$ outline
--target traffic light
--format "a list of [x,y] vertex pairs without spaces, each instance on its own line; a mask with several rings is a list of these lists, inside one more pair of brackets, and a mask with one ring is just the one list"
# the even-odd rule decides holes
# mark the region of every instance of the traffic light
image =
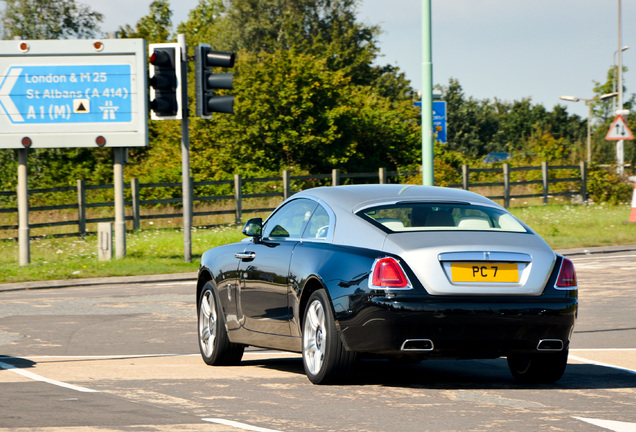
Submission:
[[149,81],[150,87],[150,101],[151,117],[153,120],[176,119],[182,119],[181,104],[182,98],[181,75],[181,55],[180,48],[178,43],[165,43],[161,44],[149,44],[150,77]]
[[233,73],[212,73],[212,67],[223,67],[230,68],[234,66],[235,58],[235,53],[213,51],[208,44],[199,44],[195,49],[195,77],[196,83],[195,87],[196,99],[196,115],[205,119],[210,119],[214,112],[233,114],[234,96],[214,96],[213,91],[216,89],[233,89]]

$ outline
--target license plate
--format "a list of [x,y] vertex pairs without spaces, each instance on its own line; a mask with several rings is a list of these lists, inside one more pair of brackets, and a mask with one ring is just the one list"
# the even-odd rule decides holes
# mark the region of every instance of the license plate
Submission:
[[466,263],[451,263],[451,276],[453,282],[492,282],[515,283],[519,283],[519,275],[517,263],[498,263],[494,262]]

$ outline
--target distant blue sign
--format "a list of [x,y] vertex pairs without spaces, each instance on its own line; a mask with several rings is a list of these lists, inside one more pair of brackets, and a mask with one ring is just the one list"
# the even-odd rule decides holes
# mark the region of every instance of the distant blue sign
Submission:
[[436,135],[436,140],[443,143],[447,143],[447,132],[446,109],[446,101],[433,101],[433,128]]
[[0,84],[0,106],[4,111],[12,124],[79,123],[119,123],[132,121],[132,104],[131,100],[132,86],[131,66],[126,64],[114,65],[40,65],[10,66]]
[[[446,101],[433,101],[433,129],[436,136],[436,140],[443,143],[447,143],[447,132],[446,109]],[[415,105],[421,108],[421,102],[415,102]]]

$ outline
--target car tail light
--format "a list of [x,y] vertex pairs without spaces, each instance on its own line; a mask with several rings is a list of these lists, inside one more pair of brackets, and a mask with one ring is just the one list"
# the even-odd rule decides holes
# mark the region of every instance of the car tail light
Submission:
[[394,259],[389,257],[375,260],[372,270],[372,276],[369,284],[371,288],[392,289],[407,289],[411,288],[409,281],[402,268],[398,262]]
[[572,261],[566,258],[563,258],[559,272],[557,280],[556,287],[558,288],[577,287],[577,282],[575,269]]

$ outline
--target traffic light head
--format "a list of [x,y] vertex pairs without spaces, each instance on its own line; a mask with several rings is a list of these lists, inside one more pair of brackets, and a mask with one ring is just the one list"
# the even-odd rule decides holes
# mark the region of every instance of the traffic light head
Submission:
[[234,114],[233,108],[234,96],[214,96],[214,89],[233,89],[233,73],[213,73],[213,67],[220,67],[230,68],[234,66],[235,60],[235,53],[213,51],[208,44],[199,44],[195,49],[195,79],[196,83],[195,87],[196,99],[196,115],[203,118],[210,119],[213,112],[227,113]]
[[181,119],[181,57],[179,44],[173,43],[167,44],[149,44],[150,77],[149,81],[150,87],[150,98],[151,118],[156,120],[171,119]]

